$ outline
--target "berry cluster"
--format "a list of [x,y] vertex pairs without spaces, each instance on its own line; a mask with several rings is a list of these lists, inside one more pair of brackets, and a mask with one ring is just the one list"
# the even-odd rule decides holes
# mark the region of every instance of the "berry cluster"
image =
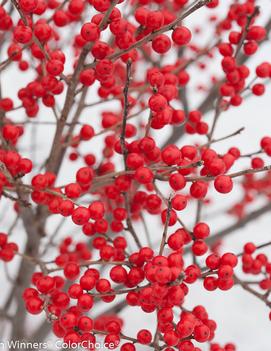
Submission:
[[[162,351],[200,351],[209,346],[210,351],[236,351],[235,345],[231,343],[221,346],[215,340],[216,327],[223,328],[210,318],[206,308],[194,300],[187,309],[192,284],[198,285],[207,294],[218,289],[223,292],[237,285],[262,301],[270,309],[271,273],[270,257],[262,252],[254,253],[268,246],[270,242],[259,245],[247,242],[242,253],[225,252],[222,238],[270,209],[271,187],[271,136],[263,136],[255,153],[245,153],[233,143],[226,149],[217,149],[217,144],[240,134],[244,128],[217,139],[216,128],[224,111],[241,106],[248,98],[263,95],[271,78],[271,62],[260,59],[250,63],[248,58],[259,53],[262,44],[268,40],[270,24],[259,26],[261,13],[255,0],[229,1],[224,18],[216,13],[222,2],[218,0],[132,0],[10,0],[0,4],[0,48],[5,58],[0,63],[1,77],[12,76],[13,68],[25,79],[22,86],[15,85],[13,95],[0,88],[0,196],[4,206],[12,202],[16,219],[4,233],[0,233],[0,259],[8,263],[16,256],[20,257],[16,290],[7,303],[7,313],[2,316],[12,321],[13,336],[30,335],[10,315],[16,307],[16,320],[25,321],[27,310],[30,314],[44,316],[54,335],[69,345],[87,345],[86,350],[95,351],[95,342],[102,338],[105,348],[123,351],[136,351],[139,345]],[[206,215],[209,204],[228,197],[234,187],[242,191],[241,199],[234,201],[226,212],[238,218],[238,223],[216,234]],[[143,319],[146,313],[154,317],[153,326],[135,326],[133,335],[125,335],[127,320],[118,313],[128,306]],[[17,231],[18,219],[25,238],[25,243],[19,250],[16,244],[7,240]],[[199,11],[205,20],[194,27],[185,19]],[[212,41],[207,42],[199,37],[208,26],[212,32]],[[259,198],[264,202],[264,207],[249,215],[250,204],[257,206]],[[48,140],[29,140],[37,132],[49,135]],[[61,166],[71,167],[71,176],[61,178]],[[242,279],[240,274],[258,276],[256,281]],[[197,107],[194,102],[194,93],[204,98]],[[208,78],[203,82],[199,72],[203,71]],[[210,110],[214,119],[205,118]],[[211,72],[217,59],[216,73]],[[242,267],[238,273],[238,256]],[[72,228],[79,239],[74,240]],[[58,227],[51,233],[54,222]]]
[[242,268],[244,273],[256,275],[263,274],[267,276],[268,277],[260,282],[260,287],[265,290],[269,290],[270,286],[270,266],[271,268],[270,263],[267,256],[265,254],[261,253],[260,253],[255,257],[252,256],[254,252],[255,252],[257,248],[253,243],[249,242],[245,244],[244,248],[244,252],[242,255]]
[[[173,324],[173,307],[182,305],[189,290],[186,283],[193,284],[193,267],[189,266],[184,272],[183,268],[184,264],[182,257],[177,252],[171,254],[167,257],[160,255],[156,257],[150,248],[146,247],[130,256],[129,262],[113,266],[109,272],[110,280],[102,278],[98,270],[93,268],[85,270],[78,283],[72,283],[66,293],[63,290],[65,280],[60,276],[52,276],[41,273],[35,273],[32,278],[35,288],[27,288],[24,292],[23,296],[27,310],[33,314],[38,314],[45,310],[48,318],[53,324],[53,330],[57,337],[63,337],[65,343],[77,343],[87,340],[95,341],[95,329],[106,332],[105,343],[111,343],[117,346],[120,342],[121,336],[122,321],[115,318],[105,316],[98,321],[94,321],[86,315],[93,307],[95,303],[94,297],[99,296],[104,302],[109,303],[114,300],[117,294],[121,293],[126,294],[126,301],[129,306],[140,306],[145,313],[157,312],[159,329],[163,335],[163,340],[167,346],[176,346],[180,349],[193,346],[192,342],[184,339],[193,336],[196,341],[201,343],[213,339],[216,323],[212,320],[208,319],[208,315],[203,306],[196,306],[191,312],[187,311],[181,313],[180,318],[177,324]],[[60,267],[64,267],[64,276],[68,279],[74,281],[79,277],[80,271],[79,267],[89,265],[94,262],[89,261],[90,253],[82,242],[75,245],[75,250],[71,249],[72,240],[67,237],[60,247],[60,254],[54,262]],[[227,272],[222,273],[221,269],[226,268],[231,264],[235,265],[234,255],[226,254],[221,258],[220,271],[220,279],[228,280]],[[136,341],[142,344],[151,344],[153,337],[149,330],[138,330]],[[111,283],[123,284],[130,289],[120,291],[113,289]],[[127,343],[122,345],[121,350],[133,350],[133,344]],[[146,286],[138,287],[145,278],[149,282]],[[214,268],[214,263],[211,269],[215,269],[218,265]],[[75,299],[76,305],[72,304]]]
[[[220,257],[216,254],[213,253],[206,258],[206,266],[211,270],[206,272],[204,280],[204,286],[206,290],[211,291],[215,290],[217,287],[221,290],[227,290],[231,288],[234,284],[234,280],[233,276],[234,272],[233,268],[237,265],[238,261],[236,255],[230,253],[226,253]],[[217,274],[217,278],[213,276],[209,276],[215,272]]]
[[12,242],[8,242],[8,235],[4,233],[0,233],[0,259],[5,262],[8,262],[12,260],[18,251],[18,247],[16,243]]

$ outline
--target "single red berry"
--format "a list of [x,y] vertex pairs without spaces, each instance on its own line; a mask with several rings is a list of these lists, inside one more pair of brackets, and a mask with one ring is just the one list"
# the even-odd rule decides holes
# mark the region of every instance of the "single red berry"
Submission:
[[82,316],[78,321],[78,328],[82,331],[87,332],[91,331],[93,327],[93,323],[92,319],[86,316]]
[[176,44],[181,46],[186,45],[189,43],[192,37],[191,31],[186,27],[184,26],[180,26],[176,28],[175,28],[172,33],[172,39]]
[[227,193],[231,192],[231,191],[233,188],[233,183],[232,178],[226,175],[221,175],[217,177],[216,178],[214,182],[215,189],[219,192],[224,194]]
[[84,24],[81,29],[81,34],[83,38],[87,41],[91,41],[92,42],[97,40],[98,38],[99,40],[100,32],[100,31],[97,25],[94,23],[89,22]]
[[141,167],[137,168],[134,176],[137,181],[142,184],[146,184],[152,182],[152,181],[154,177],[153,173],[149,168],[145,167]]
[[160,54],[163,54],[167,52],[171,47],[171,42],[168,36],[164,34],[161,34],[157,36],[152,40],[152,47],[154,51]]
[[149,330],[143,329],[141,330],[137,333],[137,339],[140,344],[146,345],[151,343],[152,337],[152,336]]
[[71,262],[71,263],[66,264],[64,268],[64,274],[67,279],[74,280],[79,276],[80,272],[80,270],[78,264],[74,263]]
[[194,236],[198,239],[204,239],[208,237],[210,233],[210,229],[208,225],[206,223],[200,222],[202,223],[197,223],[193,230]]
[[208,185],[206,182],[200,181],[196,181],[191,185],[190,190],[190,192],[191,196],[197,199],[202,199],[206,196],[208,189]]
[[202,324],[203,325],[196,326],[194,330],[194,336],[195,340],[202,343],[208,340],[210,335],[210,330],[206,325]]
[[180,194],[176,194],[172,199],[172,206],[175,210],[180,211],[186,208],[187,204],[187,196],[182,195]]
[[207,252],[208,248],[207,244],[202,240],[197,240],[193,243],[192,248],[192,250],[195,255],[197,256],[201,256],[205,254]]
[[169,183],[172,189],[176,191],[179,190],[183,189],[186,185],[186,181],[184,176],[178,173],[174,173],[176,174],[171,174],[169,178]]
[[29,313],[33,314],[37,314],[41,313],[43,308],[44,302],[41,298],[37,297],[32,297],[26,300],[26,308]]

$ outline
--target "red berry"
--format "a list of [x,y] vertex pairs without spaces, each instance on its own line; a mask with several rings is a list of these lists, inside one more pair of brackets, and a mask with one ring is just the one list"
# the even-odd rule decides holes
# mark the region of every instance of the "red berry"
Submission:
[[19,4],[22,10],[29,13],[33,12],[36,8],[38,4],[38,0],[19,0]]
[[197,256],[201,256],[205,254],[207,252],[208,248],[207,244],[202,240],[197,240],[193,243],[192,248],[192,250],[195,255]]
[[142,184],[146,184],[152,182],[154,176],[152,171],[149,168],[145,167],[139,167],[138,169],[137,167],[135,174],[135,178],[138,182]]
[[121,266],[116,266],[112,268],[110,272],[110,278],[116,283],[125,283],[127,279],[127,273],[125,269]]
[[172,33],[172,39],[176,44],[181,46],[183,45],[187,45],[190,41],[192,37],[192,35],[190,31],[187,27],[183,26],[178,26],[180,27],[175,28]]
[[95,75],[95,71],[94,70],[90,68],[91,69],[86,69],[80,72],[80,76],[79,78],[81,83],[86,86],[90,86],[94,83],[96,79]]
[[231,192],[231,191],[233,188],[233,183],[231,177],[225,175],[221,175],[217,177],[216,178],[214,182],[215,189],[219,192],[224,194],[227,193]]
[[153,39],[152,43],[152,47],[154,51],[160,54],[163,54],[167,52],[171,47],[171,42],[167,35],[163,34],[160,34]]
[[83,207],[78,207],[77,209],[73,210],[72,217],[73,222],[78,225],[83,225],[88,222],[89,218],[90,218],[90,214],[88,209]]
[[175,210],[180,211],[186,208],[187,204],[187,197],[183,195],[177,194],[172,199],[172,206]]
[[206,325],[202,324],[203,325],[196,326],[194,330],[194,337],[196,341],[200,342],[204,342],[208,340],[210,335],[210,330]]
[[93,326],[93,322],[92,319],[86,316],[82,316],[82,318],[81,316],[78,322],[78,328],[82,331],[87,332],[91,331]]
[[169,179],[169,183],[172,189],[176,191],[179,190],[183,189],[186,185],[186,181],[183,175],[179,174],[180,173],[176,173],[171,175],[170,175]]
[[64,274],[67,279],[74,280],[79,276],[80,271],[79,266],[75,263],[68,263],[64,268]]
[[191,186],[190,188],[190,192],[191,196],[197,199],[202,199],[206,196],[208,189],[208,184],[202,181],[195,181]]
[[84,24],[81,29],[81,34],[83,38],[87,41],[92,41],[92,42],[97,40],[98,38],[99,40],[100,32],[100,31],[97,25],[94,23],[89,22]]
[[198,239],[204,239],[208,237],[210,233],[210,229],[208,225],[207,224],[202,222],[203,223],[197,223],[193,230],[194,236]]
[[26,300],[26,308],[29,313],[34,314],[38,314],[42,312],[44,302],[41,298],[37,297],[32,297]]
[[144,329],[140,330],[137,334],[137,339],[140,344],[142,344],[146,345],[151,343],[152,337],[152,336],[149,330]]

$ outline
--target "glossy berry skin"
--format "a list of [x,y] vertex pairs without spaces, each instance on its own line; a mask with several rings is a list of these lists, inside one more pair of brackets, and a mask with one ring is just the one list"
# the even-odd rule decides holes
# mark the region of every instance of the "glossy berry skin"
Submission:
[[149,105],[151,110],[155,112],[158,112],[163,111],[166,106],[167,102],[164,96],[160,94],[155,94],[157,95],[153,95],[149,100]]
[[152,335],[151,335],[150,331],[143,329],[144,330],[140,330],[137,334],[137,339],[140,344],[146,345],[150,343],[152,339]]
[[15,28],[14,35],[15,40],[20,43],[23,44],[29,43],[32,37],[32,31],[30,27],[26,26],[19,26]]
[[198,182],[194,182],[190,188],[190,192],[191,196],[197,199],[202,199],[206,196],[208,188],[208,186],[205,182],[201,181],[196,181]]
[[162,34],[155,37],[152,42],[152,47],[154,51],[160,54],[165,54],[171,47],[171,42],[167,35]]
[[196,240],[192,246],[192,250],[193,252],[196,256],[200,256],[204,255],[207,251],[208,250],[208,246],[206,245],[204,241],[200,240]]
[[130,343],[126,343],[122,345],[120,350],[123,351],[135,351],[136,349],[134,345],[135,344]]
[[28,13],[30,13],[34,11],[37,5],[38,1],[36,0],[20,0],[19,3],[20,6],[23,10],[24,11]]
[[95,23],[86,23],[82,26],[81,30],[81,34],[84,39],[89,42],[93,42],[97,40],[98,39],[100,35],[100,31],[98,27]]
[[207,277],[205,278],[204,279],[203,285],[204,287],[207,291],[212,291],[216,290],[218,286],[218,282],[217,278],[213,277]]
[[75,263],[69,263],[65,266],[64,271],[64,273],[67,278],[71,280],[73,280],[78,277],[80,271],[78,265]]
[[206,265],[212,270],[214,270],[218,268],[220,264],[221,260],[219,256],[215,254],[213,254],[209,255],[206,259]]
[[186,45],[190,42],[192,35],[190,31],[187,27],[183,26],[179,26],[174,29],[172,33],[172,39],[174,42],[175,43],[180,46]]
[[179,194],[177,195],[175,195],[172,200],[172,206],[175,210],[180,211],[186,208],[187,204],[187,197]]
[[55,284],[54,279],[49,276],[45,277],[43,277],[38,280],[37,283],[37,287],[40,292],[43,293],[47,294],[48,293],[54,288]]
[[202,326],[196,326],[194,330],[194,336],[196,341],[200,342],[204,342],[208,339],[210,335],[210,331],[208,327],[204,325],[200,325]]
[[216,178],[214,182],[215,189],[220,193],[226,194],[227,193],[231,192],[231,191],[233,188],[233,184],[232,180],[229,176],[223,175],[221,175]]
[[[86,86],[90,86],[94,83],[96,79],[95,75],[95,71],[92,69],[88,69],[81,71],[80,76],[80,81],[82,84]],[[87,138],[86,140],[88,140]]]
[[95,286],[96,281],[94,277],[85,275],[80,278],[80,286],[83,290],[87,290],[88,291],[92,290]]
[[82,225],[88,222],[90,215],[89,210],[83,207],[79,207],[73,211],[72,215],[72,219],[74,223],[78,225]]
[[59,60],[51,60],[47,62],[46,67],[48,73],[54,76],[57,76],[63,72],[64,68],[64,67],[63,63]]
[[110,274],[111,279],[116,283],[125,283],[127,279],[127,274],[126,270],[122,267],[120,266],[116,266],[111,269]]
[[93,320],[92,322],[91,318],[87,317],[81,317],[78,322],[78,327],[81,331],[88,332],[92,330],[93,324]]
[[223,280],[227,280],[229,278],[233,275],[233,270],[231,266],[227,265],[221,265],[219,269],[218,270],[218,274],[219,278]]
[[90,295],[86,294],[83,294],[79,296],[77,304],[79,308],[80,308],[85,311],[87,311],[91,309],[93,305],[93,299]]
[[199,239],[204,239],[208,237],[210,233],[210,229],[208,225],[205,223],[197,223],[193,230],[193,232],[196,238]]
[[43,307],[43,303],[45,303],[38,297],[32,297],[26,300],[26,308],[29,313],[33,314],[37,314],[41,313]]
[[169,178],[169,183],[173,190],[180,190],[184,188],[186,184],[185,177],[178,173],[175,174],[172,174]]
[[152,181],[154,176],[152,171],[149,169],[145,167],[140,167],[139,169],[138,167],[135,173],[135,178],[139,183],[144,184],[150,183]]

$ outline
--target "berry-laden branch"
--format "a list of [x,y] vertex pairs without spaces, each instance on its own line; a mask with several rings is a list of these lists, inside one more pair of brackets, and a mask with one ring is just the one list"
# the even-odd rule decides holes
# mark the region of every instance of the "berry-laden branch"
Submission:
[[129,87],[131,79],[131,72],[132,64],[131,60],[128,60],[126,66],[126,80],[125,85],[123,91],[124,100],[123,105],[124,103],[123,111],[122,124],[120,138],[121,150],[123,155],[124,161],[124,168],[127,169],[126,161],[127,157],[127,149],[125,143],[125,135],[126,131],[127,121],[129,110],[129,100],[128,95],[129,91]]
[[[253,0],[230,1],[226,4],[218,0],[177,0],[147,2],[124,0],[66,0],[62,2],[33,0],[3,0],[0,6],[0,48],[1,52],[0,111],[0,191],[2,211],[0,237],[0,258],[3,269],[3,287],[8,293],[0,308],[0,319],[9,324],[5,331],[7,339],[43,342],[54,336],[70,348],[78,347],[94,351],[96,342],[106,350],[135,351],[145,347],[156,351],[198,351],[207,348],[211,351],[234,351],[238,348],[232,343],[222,345],[214,342],[217,327],[223,331],[223,324],[213,320],[208,312],[209,306],[199,305],[197,297],[189,288],[194,283],[203,300],[206,294],[240,288],[265,304],[270,317],[271,269],[268,231],[260,229],[262,243],[246,242],[241,253],[235,254],[239,239],[234,234],[270,212],[271,176],[271,137],[263,134],[252,151],[245,145],[238,147],[240,132],[245,137],[251,133],[251,123],[244,123],[230,134],[215,135],[217,125],[227,128],[228,119],[221,120],[222,113],[247,104],[248,97],[256,100],[268,90],[271,74],[271,62],[262,59],[257,50],[268,40],[271,22],[261,27],[261,11]],[[215,207],[225,199],[228,207],[222,214],[223,219],[215,231],[209,209],[211,204]],[[192,107],[201,93],[204,99],[198,108]],[[33,315],[39,315],[42,323],[36,329]],[[224,330],[225,338],[233,338],[229,330]],[[153,323],[145,324],[147,314],[153,319]],[[223,222],[229,219],[234,224],[224,227]],[[225,253],[224,238],[231,250]],[[207,114],[210,110],[214,117],[210,123]],[[122,313],[128,306],[129,314]]]
[[159,255],[162,255],[163,253],[164,248],[166,243],[167,233],[170,219],[171,209],[172,211],[171,196],[168,200],[167,205],[167,211],[166,216],[165,225],[164,229],[160,246]]
[[[204,6],[210,2],[212,0],[199,0],[192,6],[183,13],[177,19],[162,27],[145,36],[141,39],[131,45],[127,48],[119,51],[109,56],[110,61],[111,60],[115,60],[129,52],[134,49],[142,47],[145,44],[152,40],[157,36],[174,29],[179,23]],[[94,63],[93,63],[86,67],[92,67],[96,64]]]

